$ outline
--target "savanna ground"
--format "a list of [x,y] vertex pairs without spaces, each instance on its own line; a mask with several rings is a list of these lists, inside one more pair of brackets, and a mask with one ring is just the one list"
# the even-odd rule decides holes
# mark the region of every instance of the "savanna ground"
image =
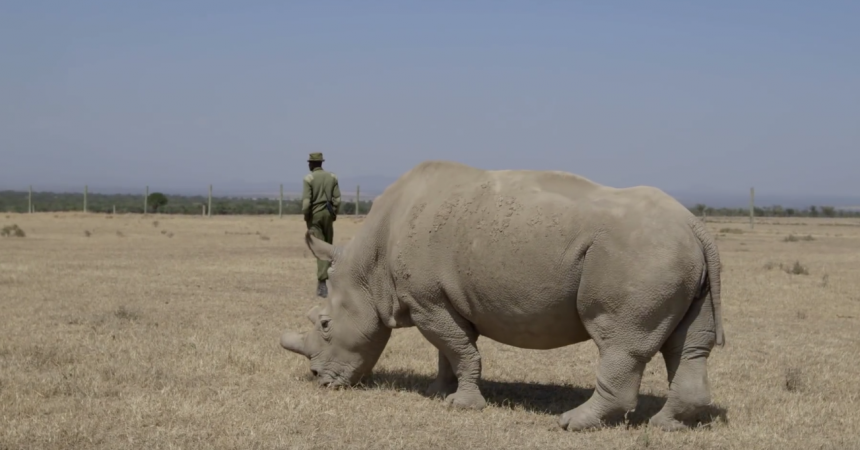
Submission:
[[[556,427],[557,415],[583,402],[593,389],[597,351],[591,342],[551,351],[526,351],[480,339],[484,365],[482,388],[491,406],[482,412],[447,410],[442,401],[425,398],[422,393],[436,372],[436,350],[414,329],[396,330],[368,387],[335,391],[323,390],[308,379],[308,361],[279,347],[278,338],[284,327],[309,329],[305,312],[315,304],[314,260],[302,242],[303,223],[297,218],[125,216],[40,213],[32,215],[0,214],[0,226],[17,224],[27,236],[0,238],[0,448],[345,448],[548,448],[847,449],[860,447],[860,220],[760,219],[753,231],[745,220],[709,219],[708,227],[717,235],[723,262],[723,298],[727,347],[714,349],[708,366],[717,415],[710,424],[688,432],[667,433],[646,427],[647,419],[661,407],[667,390],[665,368],[659,353],[646,368],[637,409],[622,424],[597,432],[569,433]],[[347,240],[361,225],[359,220],[344,216],[335,223],[336,241]]]

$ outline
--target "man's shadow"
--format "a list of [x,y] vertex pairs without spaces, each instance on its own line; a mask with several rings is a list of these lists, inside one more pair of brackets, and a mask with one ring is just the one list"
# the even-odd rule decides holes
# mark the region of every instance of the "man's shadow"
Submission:
[[[593,389],[561,385],[498,381],[480,379],[479,386],[489,406],[513,409],[522,409],[526,411],[549,415],[557,416],[582,404],[592,395]],[[396,390],[418,393],[426,397],[425,391],[434,379],[428,376],[407,371],[382,370],[374,373],[371,378],[364,381],[363,385],[369,389]],[[649,419],[659,411],[666,402],[666,398],[640,393],[635,411],[630,412],[626,418],[627,425],[637,427],[647,423]],[[714,404],[704,409],[684,422],[691,426],[708,426],[718,419],[727,424],[726,409]]]

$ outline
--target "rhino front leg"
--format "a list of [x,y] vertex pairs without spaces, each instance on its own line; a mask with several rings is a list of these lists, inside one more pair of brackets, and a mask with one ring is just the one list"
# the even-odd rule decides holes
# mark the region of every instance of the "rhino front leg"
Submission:
[[485,408],[487,404],[477,384],[481,373],[481,364],[480,355],[473,340],[468,347],[458,349],[450,348],[447,350],[453,355],[448,357],[452,360],[452,367],[456,376],[457,382],[457,387],[456,391],[445,398],[447,404],[462,408],[479,410]]
[[456,374],[447,358],[440,349],[438,352],[438,373],[436,378],[427,389],[426,394],[432,397],[438,396],[444,398],[456,392],[458,383]]
[[477,384],[481,374],[481,359],[476,343],[478,334],[472,325],[445,302],[443,307],[429,311],[417,311],[415,315],[421,315],[413,320],[422,335],[438,349],[440,355],[439,374],[434,382],[437,386],[453,389],[455,379],[456,381],[456,390],[446,396],[445,400],[447,404],[462,408],[475,409],[484,409],[486,402]]

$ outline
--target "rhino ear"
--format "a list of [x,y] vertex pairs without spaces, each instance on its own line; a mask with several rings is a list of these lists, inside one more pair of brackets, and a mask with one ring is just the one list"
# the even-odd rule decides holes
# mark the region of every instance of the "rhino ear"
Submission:
[[305,241],[308,248],[317,259],[325,261],[334,261],[336,254],[340,252],[336,247],[326,242],[315,237],[308,231],[305,236]]

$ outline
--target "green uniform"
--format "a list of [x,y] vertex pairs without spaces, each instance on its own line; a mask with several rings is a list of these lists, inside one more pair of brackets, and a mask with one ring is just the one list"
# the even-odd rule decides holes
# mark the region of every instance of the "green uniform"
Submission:
[[[341,202],[341,196],[337,176],[333,173],[324,170],[318,167],[304,177],[303,182],[302,211],[308,228],[312,235],[333,245],[333,223],[339,210]],[[331,263],[328,261],[318,260],[318,268],[317,279],[322,282],[328,279],[328,269]],[[331,214],[326,207],[326,200],[330,202],[335,215]]]

